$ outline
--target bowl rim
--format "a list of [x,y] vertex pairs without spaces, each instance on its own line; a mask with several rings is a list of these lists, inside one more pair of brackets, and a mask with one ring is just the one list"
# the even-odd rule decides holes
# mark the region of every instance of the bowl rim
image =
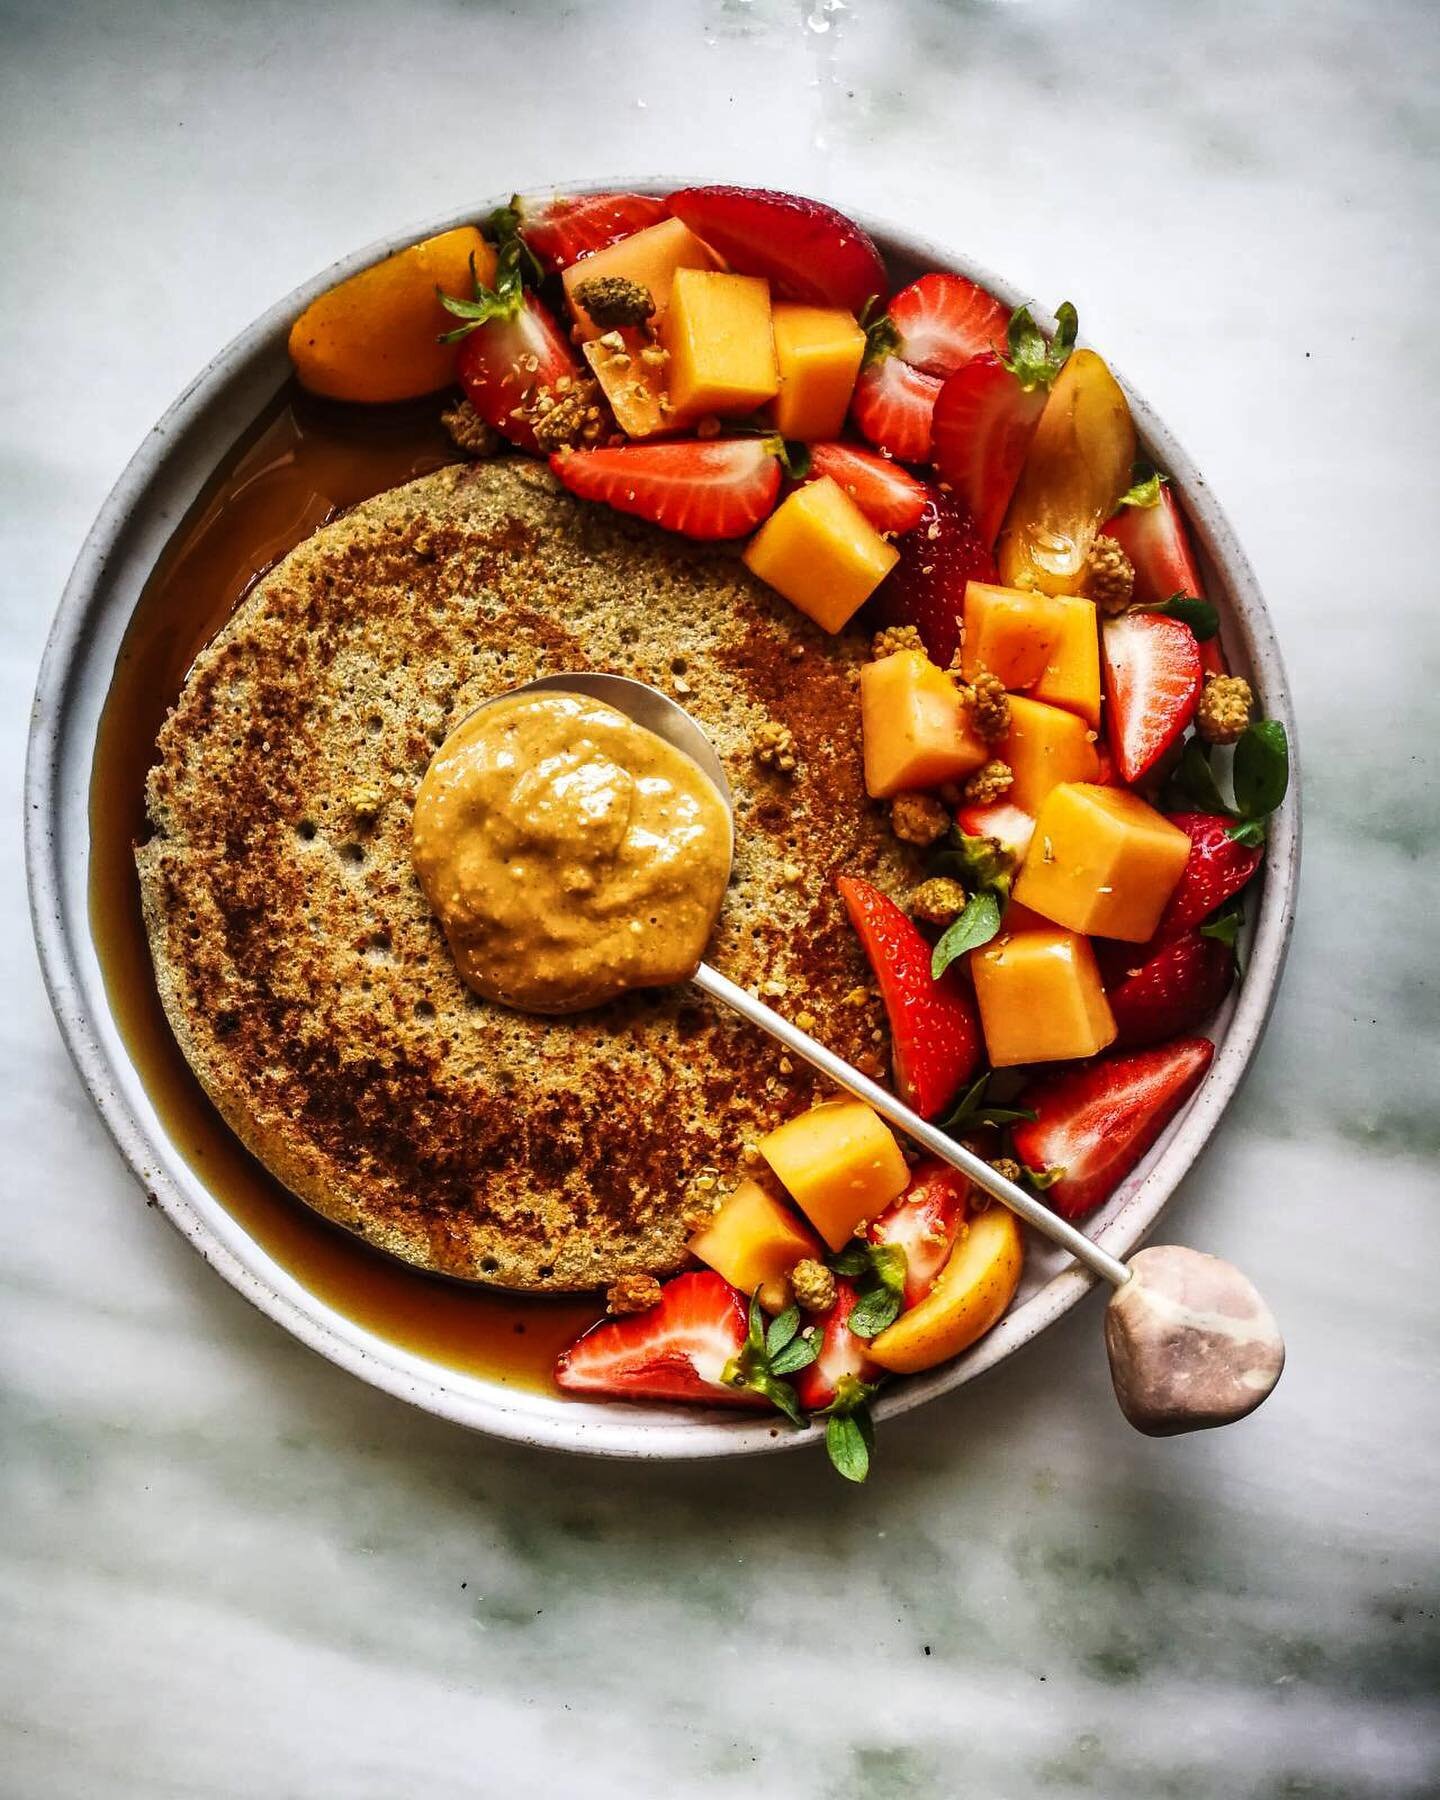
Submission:
[[[573,1400],[533,1392],[439,1365],[367,1330],[309,1291],[232,1219],[163,1130],[112,1015],[88,917],[88,810],[95,721],[113,676],[113,656],[155,556],[215,467],[186,464],[186,440],[204,429],[232,443],[276,388],[289,324],[309,302],[336,282],[422,238],[481,219],[507,195],[394,232],[337,260],[268,308],[207,363],[148,432],[98,512],[64,590],[44,651],[32,706],[24,785],[26,869],[32,922],[45,986],[68,1052],[122,1157],[169,1220],[233,1288],[302,1343],[371,1385],[445,1419],[508,1441],[611,1458],[681,1460],[762,1453],[819,1441],[818,1431],[795,1432],[768,1420]],[[1272,820],[1246,974],[1216,1040],[1216,1057],[1195,1096],[1109,1203],[1097,1240],[1123,1260],[1146,1239],[1225,1111],[1256,1051],[1276,995],[1294,918],[1300,851],[1299,755],[1290,693],[1274,629],[1253,570],[1216,498],[1172,433],[1119,372],[1142,446],[1182,494],[1212,591],[1223,594],[1224,637],[1254,678],[1267,715],[1284,722],[1291,745],[1291,788]],[[877,1422],[908,1412],[992,1369],[1061,1318],[1094,1286],[1095,1277],[1076,1265],[1064,1267],[964,1355],[882,1393],[874,1408]],[[967,274],[1013,307],[1029,297],[976,262],[891,223],[846,209],[893,261]],[[535,193],[674,192],[678,182],[650,177],[555,184]]]

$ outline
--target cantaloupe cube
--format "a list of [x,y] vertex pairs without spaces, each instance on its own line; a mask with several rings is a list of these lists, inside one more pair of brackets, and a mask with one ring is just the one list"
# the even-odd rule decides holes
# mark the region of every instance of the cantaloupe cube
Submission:
[[599,384],[621,430],[630,438],[643,439],[672,428],[670,413],[660,404],[667,399],[664,366],[645,359],[644,352],[651,347],[644,333],[633,327],[619,332],[623,348],[617,352],[612,345],[595,338],[583,344],[583,354]]
[[743,553],[743,560],[754,574],[772,586],[827,632],[839,632],[899,559],[897,549],[879,534],[834,480],[825,476],[792,492],[755,534]]
[[1072,931],[1042,926],[1015,932],[1007,912],[1005,936],[972,953],[970,964],[989,1060],[995,1067],[1092,1056],[1115,1040],[1117,1028],[1105,995],[1089,939]]
[[669,305],[660,326],[660,336],[669,356],[667,386],[676,414],[690,420],[706,414],[749,413],[776,394],[779,380],[773,334],[768,282],[761,278],[693,268],[677,269],[671,287]]
[[1099,725],[1101,696],[1098,617],[1095,602],[1081,597],[1059,596],[1050,598],[1050,605],[1057,609],[1058,628],[1041,674],[1030,691],[1033,698],[1079,714],[1093,729]]
[[1011,767],[1014,779],[1006,798],[1010,803],[1035,816],[1048,793],[1060,783],[1095,781],[1100,773],[1099,757],[1085,721],[1075,713],[1021,696],[1011,696],[1011,729],[994,753]]
[[823,1255],[819,1241],[791,1209],[751,1179],[744,1179],[709,1221],[689,1242],[690,1252],[748,1296],[761,1289],[762,1300],[788,1301],[788,1273],[799,1259]]
[[1083,783],[1068,783],[1054,788],[1039,811],[1035,832],[1013,890],[1016,900],[1071,930],[1135,942],[1149,940],[1188,860],[1188,835],[1127,789]]
[[1063,628],[1062,602],[1042,594],[973,581],[967,584],[963,606],[964,634],[962,649],[962,672],[968,681],[983,669],[998,677],[1008,691],[1031,689],[1045,672]]
[[597,337],[607,328],[594,323],[574,298],[575,287],[591,278],[622,276],[649,289],[657,309],[650,322],[654,326],[662,320],[668,306],[675,272],[682,268],[709,270],[718,266],[714,253],[677,218],[668,218],[574,263],[562,273],[565,291],[582,340]]
[[907,1188],[910,1171],[893,1133],[872,1109],[858,1101],[825,1102],[778,1127],[759,1143],[762,1156],[831,1249],[840,1250],[862,1221],[871,1219]]
[[773,306],[773,328],[779,387],[772,412],[776,429],[784,438],[813,442],[835,439],[843,427],[865,349],[865,335],[852,315],[845,310],[783,303]]
[[883,799],[908,789],[926,789],[967,776],[990,759],[989,747],[974,729],[969,708],[964,704],[953,680],[920,652],[904,650],[862,666],[860,680],[861,716],[866,790],[872,798]]

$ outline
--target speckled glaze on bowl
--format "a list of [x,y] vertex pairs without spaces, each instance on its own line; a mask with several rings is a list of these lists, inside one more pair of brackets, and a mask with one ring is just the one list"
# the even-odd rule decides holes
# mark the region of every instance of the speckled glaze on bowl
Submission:
[[[97,517],[63,596],[42,663],[33,707],[25,788],[27,869],[34,929],[47,988],[69,1051],[121,1153],[179,1231],[231,1285],[305,1344],[367,1382],[460,1425],[534,1445],[610,1457],[679,1459],[757,1453],[818,1440],[763,1419],[611,1403],[583,1403],[512,1389],[435,1364],[364,1329],[308,1291],[241,1228],[199,1179],[159,1120],[112,1015],[88,917],[88,796],[97,728],[123,633],[160,552],[209,475],[287,377],[286,336],[291,321],[318,293],[407,243],[486,215],[496,200],[400,232],[339,262],[278,303],[218,355],[172,405],[138,450]],[[1292,923],[1300,850],[1299,783],[1293,774],[1289,795],[1273,820],[1244,981],[1215,1021],[1216,1057],[1196,1097],[1088,1227],[1108,1250],[1124,1259],[1150,1234],[1180,1180],[1217,1125],[1256,1048],[1277,990]],[[1222,604],[1222,637],[1233,666],[1251,677],[1266,715],[1284,721],[1294,753],[1295,725],[1272,624],[1250,566],[1205,481],[1163,424],[1126,385],[1144,452],[1171,474],[1195,530],[1209,593]],[[1078,1302],[1094,1279],[1046,1245],[1031,1241],[1024,1283],[1007,1317],[967,1354],[927,1374],[899,1382],[877,1401],[877,1420],[895,1416],[962,1385],[1009,1357]],[[1013,306],[1030,298],[969,260],[872,219],[862,219],[902,280],[926,268],[954,268],[983,283]],[[664,194],[679,183],[649,180],[562,185],[566,193],[626,186]]]

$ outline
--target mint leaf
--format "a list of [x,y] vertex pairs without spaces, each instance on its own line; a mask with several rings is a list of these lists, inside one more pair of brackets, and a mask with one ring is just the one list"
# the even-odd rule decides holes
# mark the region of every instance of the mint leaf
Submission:
[[797,1334],[771,1359],[770,1368],[771,1374],[778,1377],[788,1376],[808,1366],[815,1361],[819,1353],[821,1341],[821,1333],[817,1328],[810,1337]]
[[1191,738],[1186,745],[1182,758],[1173,778],[1173,786],[1199,810],[1223,816],[1233,816],[1234,809],[1226,802],[1221,792],[1208,756],[1199,738]]
[[843,1415],[831,1415],[826,1422],[826,1447],[830,1462],[841,1476],[854,1483],[863,1483],[868,1475],[870,1464],[870,1444],[855,1414]]
[[828,1265],[835,1274],[854,1278],[870,1268],[870,1246],[857,1238],[843,1250],[828,1259]]
[[1197,641],[1203,642],[1214,638],[1218,634],[1219,622],[1217,609],[1212,603],[1183,593],[1176,593],[1165,601],[1132,609],[1160,614],[1177,619],[1189,626]]
[[945,931],[934,947],[931,965],[932,979],[938,980],[956,959],[968,951],[988,943],[999,932],[1001,921],[1001,908],[999,899],[993,891],[986,889],[972,895],[962,912]]
[[1288,786],[1289,774],[1288,742],[1283,724],[1275,720],[1258,720],[1249,725],[1236,744],[1232,773],[1237,809],[1246,820],[1253,821],[1268,816],[1281,804]]
[[962,1137],[969,1131],[986,1126],[997,1127],[1021,1121],[1035,1121],[1036,1115],[1032,1109],[1021,1107],[990,1106],[983,1104],[991,1076],[987,1071],[964,1093],[950,1117],[936,1122],[939,1129],[956,1138]]
[[1213,918],[1199,927],[1200,935],[1234,948],[1242,921],[1241,911],[1237,908],[1220,912]]
[[1132,469],[1132,486],[1120,498],[1117,507],[1152,508],[1160,502],[1162,485],[1167,481],[1166,477],[1140,463],[1136,463]]
[[877,1285],[858,1299],[847,1320],[848,1328],[856,1337],[870,1340],[893,1323],[901,1308],[902,1296],[883,1286]]

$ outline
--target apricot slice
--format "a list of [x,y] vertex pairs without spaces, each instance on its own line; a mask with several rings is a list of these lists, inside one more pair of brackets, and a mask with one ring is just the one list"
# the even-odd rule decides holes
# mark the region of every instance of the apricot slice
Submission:
[[423,241],[357,273],[320,296],[298,317],[289,334],[289,352],[301,385],[317,394],[349,402],[385,403],[420,397],[453,383],[458,346],[436,341],[457,323],[437,299],[436,289],[467,299],[473,292],[470,257],[481,282],[489,286],[495,277],[496,254],[477,229],[467,225]]
[[871,1108],[858,1101],[823,1102],[770,1132],[758,1147],[773,1171],[832,1250],[843,1248],[862,1221],[874,1217],[909,1186],[909,1167],[891,1130]]
[[819,1258],[823,1253],[818,1240],[790,1208],[748,1177],[740,1183],[707,1225],[690,1240],[689,1251],[747,1296],[761,1289],[762,1303],[773,1298],[788,1303],[788,1272],[803,1258]]
[[1012,1214],[996,1203],[967,1220],[946,1265],[928,1295],[874,1339],[869,1350],[874,1361],[894,1373],[912,1373],[927,1369],[960,1353],[986,1333],[1003,1316],[1017,1288],[1023,1264],[1024,1246],[1020,1227]]
[[1101,522],[1110,517],[1129,484],[1135,453],[1135,433],[1125,396],[1102,359],[1090,349],[1074,350],[1056,379],[1035,433],[996,548],[1001,580],[1010,587],[1033,588],[1048,594],[1074,594],[1081,589],[1086,559]]

